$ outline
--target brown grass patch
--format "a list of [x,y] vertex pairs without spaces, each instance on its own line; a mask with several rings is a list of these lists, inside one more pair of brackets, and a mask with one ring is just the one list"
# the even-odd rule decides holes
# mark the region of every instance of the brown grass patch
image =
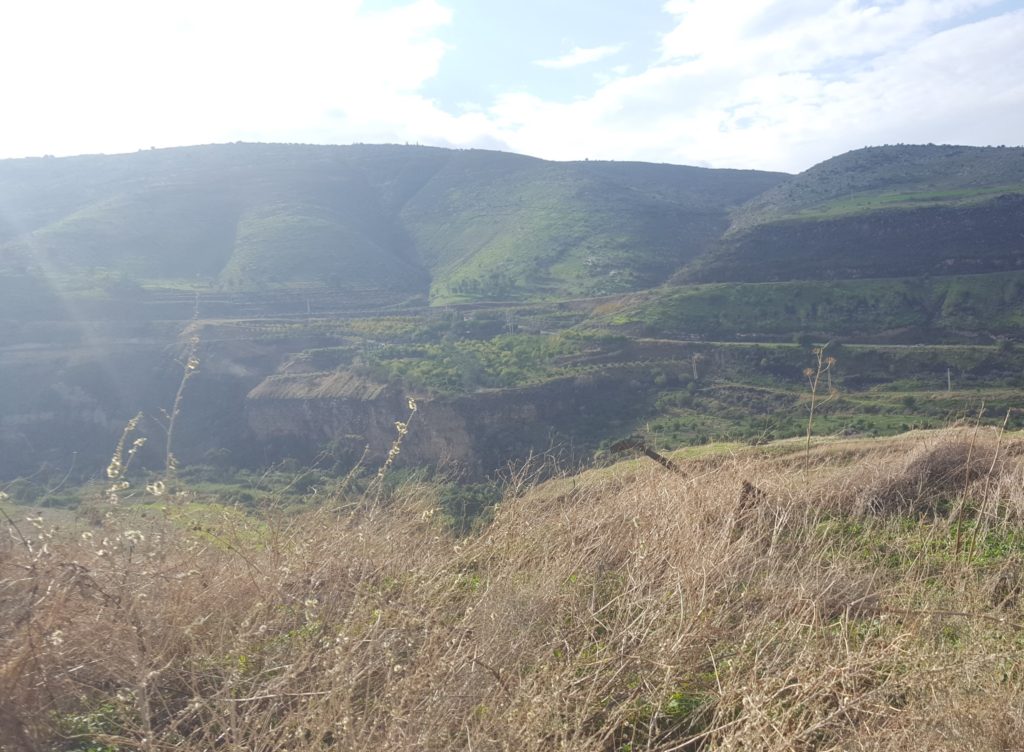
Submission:
[[[299,750],[508,750],[887,749],[996,749],[1015,740],[1024,722],[1024,616],[1019,599],[992,600],[1001,578],[1012,577],[1013,541],[1023,540],[1017,517],[1005,513],[1019,498],[1020,459],[991,464],[991,435],[975,442],[981,475],[967,485],[968,510],[979,508],[982,489],[992,502],[974,565],[950,556],[950,518],[872,517],[867,498],[921,501],[963,489],[963,435],[952,432],[916,442],[890,442],[832,462],[823,448],[809,459],[735,455],[707,461],[685,479],[652,464],[633,468],[627,481],[611,475],[550,494],[540,490],[502,503],[491,526],[464,540],[448,535],[423,492],[294,519],[239,520],[236,514],[196,532],[159,515],[142,526],[129,511],[114,514],[85,538],[20,522],[0,550],[0,750]],[[740,503],[744,478],[764,492],[753,504]]]

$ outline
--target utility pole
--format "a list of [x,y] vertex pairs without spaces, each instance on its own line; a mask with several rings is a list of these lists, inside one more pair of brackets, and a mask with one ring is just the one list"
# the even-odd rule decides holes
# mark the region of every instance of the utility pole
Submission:
[[951,368],[947,366],[947,392],[951,392]]

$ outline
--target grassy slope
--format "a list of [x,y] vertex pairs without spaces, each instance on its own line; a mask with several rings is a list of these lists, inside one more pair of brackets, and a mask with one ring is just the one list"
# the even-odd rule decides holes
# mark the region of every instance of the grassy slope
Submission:
[[[1018,557],[1023,543],[1020,438],[966,430],[916,434],[889,442],[843,442],[802,451],[759,449],[689,457],[684,478],[640,462],[529,490],[513,486],[490,524],[461,540],[451,537],[432,489],[414,484],[384,495],[336,497],[338,509],[288,517],[270,511],[259,520],[218,505],[154,504],[95,510],[91,522],[66,522],[56,531],[48,517],[20,523],[0,557],[0,607],[11,616],[0,628],[0,737],[19,748],[172,746],[183,751],[217,748],[227,736],[238,748],[445,750],[461,749],[572,750],[848,749],[1012,749],[1024,731],[1024,578]],[[743,497],[744,481],[758,489]]]
[[[630,432],[644,436],[654,445],[671,448],[713,441],[751,442],[806,434],[810,399],[809,386],[803,370],[816,364],[811,351],[791,345],[690,345],[691,357],[667,361],[652,360],[632,374],[629,390],[648,392],[647,412],[637,412],[627,426],[610,424],[594,426],[588,434],[620,438]],[[816,411],[813,432],[817,435],[892,435],[915,427],[938,427],[983,413],[984,423],[1000,425],[1009,409],[1018,407],[1024,356],[1019,352],[1001,352],[991,347],[906,347],[846,346],[828,351],[838,360],[820,386]],[[1012,427],[1024,426],[1021,414],[1015,409],[1007,419]],[[953,390],[947,392],[947,375]],[[694,359],[698,378],[693,379]],[[838,390],[830,397],[830,386]]]
[[363,176],[353,170],[340,169],[330,173],[297,176],[286,185],[270,187],[257,199],[247,203],[236,226],[233,253],[219,277],[233,286],[242,289],[278,281],[298,283],[323,283],[340,288],[384,288],[425,289],[429,276],[411,251],[412,244]]
[[735,214],[731,232],[737,232],[756,224],[794,217],[827,217],[897,206],[916,207],[927,204],[945,205],[975,201],[1003,193],[1024,191],[1024,149],[1018,148],[908,145],[865,148],[834,157],[771,189],[749,202]]
[[425,290],[432,280],[437,298],[589,294],[646,287],[664,280],[687,260],[703,251],[726,227],[726,211],[778,182],[779,174],[631,164],[552,163],[504,153],[393,146],[328,147],[236,144],[143,152],[129,156],[0,161],[0,260],[9,271],[40,268],[50,275],[92,276],[113,273],[147,281],[204,279],[238,291],[318,281],[335,287]]
[[168,187],[123,194],[93,203],[31,233],[22,243],[12,242],[13,249],[29,253],[45,268],[62,272],[70,269],[97,268],[120,272],[133,277],[184,277],[196,275],[215,277],[229,258],[234,231],[236,207],[218,190],[197,190]]
[[732,225],[716,251],[679,275],[682,281],[758,281],[815,278],[884,277],[923,274],[954,274],[1019,269],[1024,260],[1021,238],[1024,198],[1024,150],[986,147],[895,146],[864,149],[830,159],[756,197],[734,214]]
[[780,180],[777,174],[624,163],[549,163],[505,155],[474,152],[460,156],[434,177],[429,186],[408,203],[402,214],[428,263],[435,271],[433,294],[436,301],[454,300],[467,293],[467,283],[497,298],[549,293],[580,295],[603,294],[651,286],[708,248],[726,226],[725,210]]
[[652,336],[694,336],[730,339],[788,339],[802,331],[827,338],[838,337],[855,341],[893,341],[897,342],[956,341],[965,337],[1020,336],[1024,329],[1024,271],[998,274],[920,278],[769,283],[731,283],[663,287],[646,294],[605,306],[592,320],[595,325],[638,326]]
[[[38,161],[36,174],[24,162],[0,164],[0,198],[6,199],[27,182],[32,199],[11,200],[7,215],[22,232],[1,248],[23,266],[39,264],[48,273],[94,274],[112,271],[149,282],[179,279],[218,280],[231,289],[250,289],[315,280],[339,287],[394,287],[424,290],[427,278],[387,207],[382,206],[361,172],[348,166],[343,149],[265,145],[227,145],[146,152],[133,155]],[[40,206],[75,206],[73,211],[43,224],[30,213]]]

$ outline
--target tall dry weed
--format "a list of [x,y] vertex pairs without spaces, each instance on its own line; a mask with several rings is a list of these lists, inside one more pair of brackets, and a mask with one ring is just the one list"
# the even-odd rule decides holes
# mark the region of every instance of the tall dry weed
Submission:
[[[1010,443],[989,484],[993,537],[978,542],[986,554],[970,565],[949,556],[950,518],[920,520],[873,514],[864,490],[878,487],[882,450],[864,445],[783,458],[741,454],[694,464],[685,478],[654,466],[583,474],[574,483],[545,483],[502,502],[489,526],[463,539],[446,533],[430,494],[414,486],[333,512],[323,509],[299,517],[254,519],[228,513],[186,525],[178,507],[159,514],[118,507],[99,527],[62,531],[20,522],[0,548],[0,611],[9,616],[0,634],[0,745],[4,750],[115,749],[190,750],[513,750],[884,749],[896,743],[906,749],[995,749],[1020,727],[1024,693],[1024,616],[1011,552],[1002,557],[994,545],[1020,535],[1013,494],[1021,464]],[[927,451],[907,440],[889,445],[888,487],[959,488],[941,472],[921,471]],[[753,479],[761,495],[742,499],[742,481]],[[954,432],[928,445],[933,449],[963,439]],[[955,451],[935,464],[961,468]]]

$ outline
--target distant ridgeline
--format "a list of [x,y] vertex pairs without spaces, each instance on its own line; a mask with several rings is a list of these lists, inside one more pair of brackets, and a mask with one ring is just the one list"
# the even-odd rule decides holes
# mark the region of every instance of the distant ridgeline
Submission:
[[661,283],[685,264],[710,249],[728,226],[728,211],[786,179],[785,174],[633,163],[585,162],[557,163],[506,153],[395,146],[319,146],[234,144],[148,151],[125,155],[0,161],[0,272],[35,277],[88,296],[129,296],[141,286],[235,293],[314,285],[337,291],[374,290],[427,294],[436,302],[597,295],[640,289]]

